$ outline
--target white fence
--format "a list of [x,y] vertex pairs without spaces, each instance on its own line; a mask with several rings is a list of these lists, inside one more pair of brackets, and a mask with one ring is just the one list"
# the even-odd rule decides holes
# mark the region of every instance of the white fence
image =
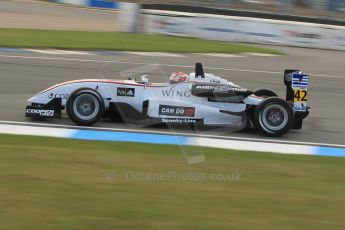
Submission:
[[345,50],[345,27],[339,26],[325,25],[309,23],[286,21],[252,18],[212,15],[204,15],[200,14],[148,10],[143,11],[144,23],[144,32],[148,33],[163,34],[177,36],[181,36],[196,37],[206,39],[224,41],[284,45],[305,47],[318,48],[341,50]]

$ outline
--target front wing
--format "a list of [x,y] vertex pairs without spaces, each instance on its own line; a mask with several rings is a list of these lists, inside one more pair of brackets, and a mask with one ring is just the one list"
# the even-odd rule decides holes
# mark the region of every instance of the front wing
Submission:
[[62,107],[61,102],[61,98],[54,98],[46,104],[33,104],[26,107],[26,117],[37,118],[61,118],[61,113]]

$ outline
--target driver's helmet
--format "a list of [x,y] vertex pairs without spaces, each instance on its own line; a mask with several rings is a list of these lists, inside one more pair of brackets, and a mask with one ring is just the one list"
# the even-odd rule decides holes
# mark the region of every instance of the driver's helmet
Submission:
[[189,77],[186,73],[180,72],[175,72],[171,74],[169,78],[169,83],[171,84],[175,84],[177,83],[189,81]]

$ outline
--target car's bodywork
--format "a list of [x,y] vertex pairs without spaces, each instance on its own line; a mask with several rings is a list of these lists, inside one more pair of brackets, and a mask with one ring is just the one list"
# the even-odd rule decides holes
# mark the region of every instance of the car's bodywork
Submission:
[[[119,114],[127,122],[138,120],[148,122],[157,122],[175,124],[199,124],[214,126],[230,126],[236,129],[242,129],[249,126],[255,127],[255,110],[269,95],[256,95],[253,91],[243,88],[212,74],[205,74],[200,63],[197,63],[195,73],[189,74],[189,81],[175,84],[163,83],[151,83],[144,77],[142,81],[128,80],[115,80],[91,79],[70,81],[55,85],[35,95],[28,100],[29,104],[26,109],[26,117],[60,118],[62,109],[66,109],[71,119],[80,125],[91,125],[103,117],[111,117]],[[296,77],[306,79],[305,94],[309,76],[298,71],[291,71],[287,70],[284,75],[284,81],[287,87],[287,101],[294,110],[294,120],[290,128],[301,126],[303,120],[309,113],[305,103],[306,97],[300,101],[294,100],[295,94],[292,82]],[[97,119],[90,122],[83,122],[82,115],[73,120],[74,110],[78,113],[78,108],[83,109],[74,103],[82,95],[94,95],[97,100],[89,101],[93,106],[89,107],[85,104],[85,109],[95,109],[95,104],[99,103],[100,113]],[[279,136],[273,133],[272,136]]]

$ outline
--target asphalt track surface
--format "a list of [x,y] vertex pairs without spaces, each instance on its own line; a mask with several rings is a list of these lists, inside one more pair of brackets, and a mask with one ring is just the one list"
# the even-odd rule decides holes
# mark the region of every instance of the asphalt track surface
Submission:
[[[303,129],[298,131],[293,130],[282,137],[274,139],[277,141],[322,143],[330,145],[345,145],[345,81],[344,64],[345,56],[344,52],[322,50],[276,47],[288,55],[273,57],[265,57],[245,55],[230,57],[219,57],[196,54],[182,54],[178,56],[150,56],[117,52],[89,55],[55,55],[31,53],[0,52],[0,121],[8,121],[38,123],[24,116],[25,107],[30,96],[54,84],[69,80],[89,78],[124,79],[128,77],[139,77],[142,73],[146,73],[152,81],[165,82],[171,72],[176,71],[193,72],[195,61],[204,63],[205,72],[214,73],[249,89],[270,88],[284,98],[286,88],[283,84],[283,68],[295,68],[311,74],[309,93],[309,104],[312,108],[310,116],[305,120]],[[186,129],[170,130],[163,127],[144,127],[140,125],[132,125],[102,121],[94,126],[115,129],[122,129],[152,131],[157,132],[177,132],[221,136],[225,138],[253,138],[265,141],[269,139],[252,130],[240,132],[235,132],[222,128],[194,131]],[[64,113],[62,119],[42,121],[45,125],[74,125]]]

